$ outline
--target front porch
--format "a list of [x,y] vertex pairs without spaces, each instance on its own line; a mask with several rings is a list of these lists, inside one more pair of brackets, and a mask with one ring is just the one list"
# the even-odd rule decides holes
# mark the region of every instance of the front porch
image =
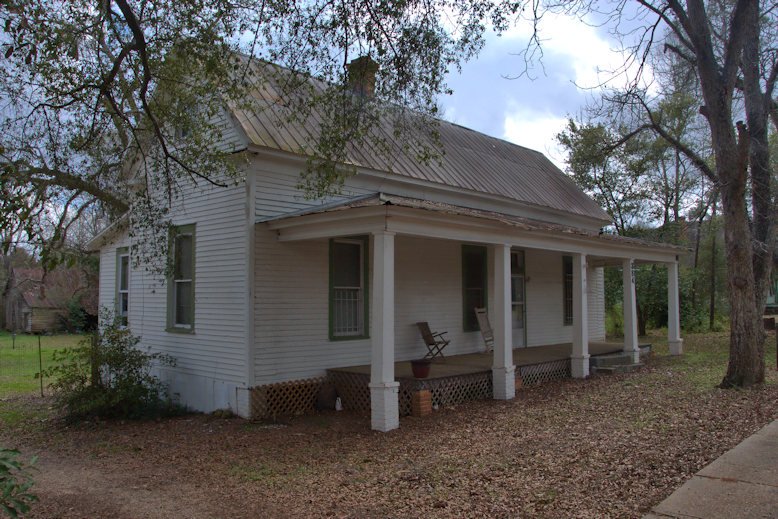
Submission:
[[[668,269],[668,341],[672,354],[682,353],[678,308],[678,258],[682,248],[602,234],[597,228],[580,228],[534,220],[519,216],[382,193],[376,193],[264,221],[276,244],[290,260],[305,250],[304,244],[328,245],[329,306],[310,308],[319,315],[328,315],[329,342],[325,348],[304,352],[327,363],[329,377],[349,379],[337,389],[346,408],[370,410],[372,428],[384,432],[398,427],[411,393],[418,390],[420,382],[412,378],[409,363],[396,360],[418,358],[419,338],[415,323],[429,320],[437,329],[449,331],[453,349],[449,362],[433,365],[432,376],[423,382],[433,393],[433,403],[440,406],[475,398],[513,399],[517,381],[530,384],[529,373],[536,369],[535,379],[553,374],[583,378],[590,374],[590,356],[622,351],[633,365],[639,361],[634,266],[639,263],[663,263]],[[605,338],[603,270],[608,266],[622,269],[625,342],[601,347],[597,341]],[[488,355],[474,354],[479,346],[474,309],[487,307],[494,334],[494,352]],[[300,360],[285,351],[278,351],[282,359]],[[355,368],[338,368],[354,359]],[[326,279],[321,270],[313,283]],[[273,356],[269,365],[277,367],[278,357]],[[522,344],[533,347],[513,350]],[[281,298],[298,294],[280,293]]]
[[[399,384],[398,399],[400,417],[410,415],[412,393],[426,388],[432,392],[432,404],[434,408],[460,404],[467,401],[491,398],[493,394],[492,377],[492,354],[483,352],[448,356],[444,359],[436,359],[432,364],[429,376],[423,379],[413,377],[410,361],[394,362],[394,373]],[[513,349],[513,364],[516,368],[517,379],[523,386],[572,376],[570,361],[573,350],[572,342],[534,347]],[[328,369],[328,378],[335,386],[345,409],[360,412],[370,412],[370,396],[369,387],[371,368],[370,364]],[[593,357],[623,353],[623,344],[611,342],[589,342],[589,355]],[[650,351],[650,344],[640,344],[641,355]]]

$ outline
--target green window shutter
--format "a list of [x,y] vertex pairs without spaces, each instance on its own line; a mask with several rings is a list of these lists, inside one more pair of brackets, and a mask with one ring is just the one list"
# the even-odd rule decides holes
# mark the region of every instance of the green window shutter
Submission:
[[573,273],[572,256],[562,256],[563,264],[563,325],[573,325]]
[[479,329],[474,309],[480,307],[486,307],[487,297],[487,248],[482,246],[462,245],[462,275],[463,327],[464,331],[478,331]]

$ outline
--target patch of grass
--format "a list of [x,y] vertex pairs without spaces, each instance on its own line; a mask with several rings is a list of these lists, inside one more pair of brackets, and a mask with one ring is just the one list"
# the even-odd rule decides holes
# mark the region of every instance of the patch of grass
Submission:
[[14,395],[29,394],[40,390],[40,380],[35,378],[36,374],[40,372],[41,362],[44,369],[53,365],[53,351],[76,346],[83,339],[84,335],[52,335],[40,336],[41,351],[39,359],[38,344],[39,336],[24,334],[13,335],[7,332],[0,332],[0,398],[4,398]]
[[0,400],[0,428],[5,429],[10,429],[43,427],[43,422],[51,415],[51,411],[45,404],[38,402],[31,402],[26,399],[10,398],[11,399]]
[[281,486],[294,483],[298,479],[304,477],[310,473],[311,469],[305,465],[298,465],[288,464],[277,467],[267,463],[248,464],[242,463],[234,465],[229,469],[229,475],[237,478],[245,482],[260,483],[269,486]]
[[242,480],[248,482],[257,482],[270,483],[279,476],[276,471],[267,465],[261,463],[256,465],[246,465],[242,464],[234,466],[230,469],[230,475],[237,477]]
[[[717,386],[723,378],[727,368],[729,357],[729,332],[688,333],[684,335],[684,354],[679,357],[670,357],[667,345],[666,333],[664,329],[653,330],[647,338],[641,338],[641,342],[651,342],[653,346],[652,350],[655,356],[657,366],[665,367],[683,375],[694,389],[700,391],[706,391]],[[765,345],[765,361],[766,371],[774,370],[776,365],[776,340],[773,332],[767,334]],[[766,385],[774,384],[769,375],[766,379]]]

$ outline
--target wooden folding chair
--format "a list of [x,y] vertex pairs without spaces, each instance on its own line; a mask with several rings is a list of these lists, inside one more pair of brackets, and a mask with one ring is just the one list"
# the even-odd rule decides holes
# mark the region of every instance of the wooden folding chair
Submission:
[[494,343],[494,337],[492,328],[489,321],[486,308],[476,308],[474,309],[479,327],[484,341],[486,353],[493,351]]
[[442,351],[451,341],[443,336],[448,332],[432,332],[427,322],[416,322],[417,325],[424,341],[428,349],[428,353],[424,357],[428,359],[434,359],[437,355],[444,359]]

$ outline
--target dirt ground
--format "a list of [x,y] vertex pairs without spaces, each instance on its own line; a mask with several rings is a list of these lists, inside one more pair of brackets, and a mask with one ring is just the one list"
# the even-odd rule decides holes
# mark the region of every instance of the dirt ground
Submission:
[[705,465],[778,416],[778,374],[768,361],[768,384],[756,390],[728,391],[713,388],[712,377],[721,378],[693,350],[704,347],[704,338],[682,359],[659,356],[637,373],[561,381],[520,390],[518,398],[511,402],[481,401],[442,410],[426,418],[402,418],[400,429],[386,434],[370,431],[368,417],[334,412],[291,419],[283,423],[265,424],[199,415],[149,422],[92,423],[69,426],[46,415],[47,400],[29,399],[15,402],[33,410],[35,419],[2,428],[0,444],[22,448],[25,456],[38,455],[35,491],[41,500],[33,506],[32,518],[254,518],[313,517],[639,517]]

